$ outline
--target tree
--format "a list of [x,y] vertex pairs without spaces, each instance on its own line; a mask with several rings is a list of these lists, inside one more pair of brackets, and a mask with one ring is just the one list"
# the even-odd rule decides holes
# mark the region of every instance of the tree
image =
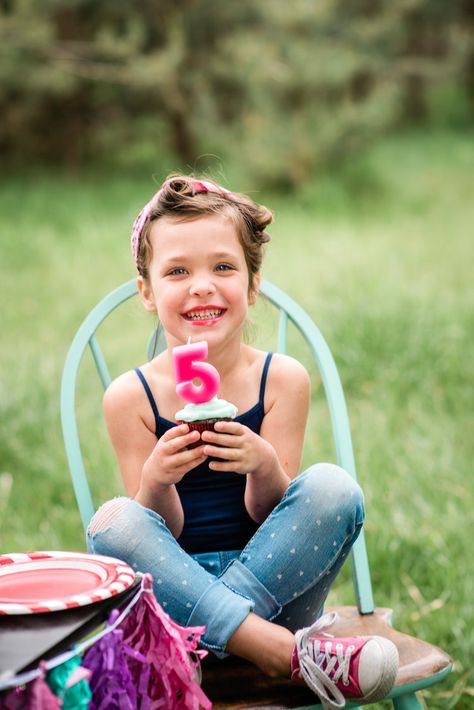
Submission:
[[[357,0],[349,5],[341,0],[295,1],[277,0],[218,2],[207,0],[133,0],[126,4],[108,0],[3,0],[0,4],[0,107],[3,119],[0,128],[0,149],[9,161],[39,161],[76,166],[100,159],[158,161],[193,169],[200,156],[212,154],[241,165],[244,172],[271,186],[289,190],[327,165],[347,159],[381,134],[404,121],[428,121],[431,109],[429,97],[433,87],[455,84],[474,94],[471,69],[474,62],[465,26],[472,32],[472,14],[465,0],[401,0],[397,3],[384,3],[380,0]],[[200,169],[213,160],[201,158]]]

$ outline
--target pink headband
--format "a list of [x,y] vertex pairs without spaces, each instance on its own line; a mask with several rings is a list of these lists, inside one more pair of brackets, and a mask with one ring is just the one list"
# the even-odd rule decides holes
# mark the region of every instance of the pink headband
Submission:
[[[160,189],[142,209],[135,220],[132,227],[131,238],[131,251],[136,264],[138,267],[138,253],[143,231],[153,207],[165,188],[169,185],[170,180],[166,180],[163,184]],[[208,181],[191,180],[190,183],[194,193],[209,192],[225,195],[230,193],[230,191],[220,186]]]

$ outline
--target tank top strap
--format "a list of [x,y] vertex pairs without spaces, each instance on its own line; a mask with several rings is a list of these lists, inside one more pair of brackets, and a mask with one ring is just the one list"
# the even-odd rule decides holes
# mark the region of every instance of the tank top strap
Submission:
[[268,371],[272,356],[273,356],[273,352],[269,352],[266,357],[262,373],[259,396],[259,404],[263,409],[264,401],[264,397],[267,378]]
[[157,406],[147,381],[143,374],[139,368],[134,368],[134,370],[138,376],[145,390],[155,418],[156,431],[158,431],[159,421],[159,415]]

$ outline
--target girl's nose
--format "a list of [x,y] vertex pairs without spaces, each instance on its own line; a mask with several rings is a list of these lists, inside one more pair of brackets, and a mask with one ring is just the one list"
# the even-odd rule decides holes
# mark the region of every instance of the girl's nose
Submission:
[[192,282],[190,287],[190,291],[191,295],[202,297],[215,293],[215,285],[213,280],[210,276],[206,275],[196,275]]

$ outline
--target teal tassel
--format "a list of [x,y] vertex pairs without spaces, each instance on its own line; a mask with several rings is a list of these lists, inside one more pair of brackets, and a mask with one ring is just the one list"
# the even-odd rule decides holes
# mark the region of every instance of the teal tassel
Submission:
[[[62,664],[54,668],[47,673],[46,680],[51,689],[62,701],[62,710],[86,710],[92,698],[92,695],[87,678],[89,673],[86,669],[82,670],[78,670],[81,665],[81,657],[75,656]],[[76,683],[74,676],[78,676]],[[68,682],[71,683],[68,687]]]

